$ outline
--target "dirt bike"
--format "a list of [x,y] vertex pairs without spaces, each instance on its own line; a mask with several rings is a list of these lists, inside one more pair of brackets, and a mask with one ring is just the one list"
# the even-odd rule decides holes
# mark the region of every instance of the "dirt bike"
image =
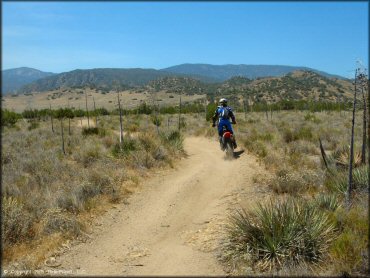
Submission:
[[227,130],[226,126],[223,126],[223,130],[222,135],[220,142],[221,150],[225,152],[228,159],[232,159],[234,156],[234,138],[232,133],[228,130]]

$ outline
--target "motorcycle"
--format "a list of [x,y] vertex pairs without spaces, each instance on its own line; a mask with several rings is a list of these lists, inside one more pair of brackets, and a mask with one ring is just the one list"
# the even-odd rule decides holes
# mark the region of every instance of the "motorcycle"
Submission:
[[221,150],[225,152],[228,159],[232,159],[234,156],[234,138],[232,133],[228,130],[227,130],[226,126],[223,126],[223,130],[222,135],[220,142]]

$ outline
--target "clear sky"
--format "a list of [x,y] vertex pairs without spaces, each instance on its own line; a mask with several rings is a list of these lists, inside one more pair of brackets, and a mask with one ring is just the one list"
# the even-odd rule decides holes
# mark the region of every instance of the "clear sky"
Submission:
[[123,68],[140,67],[158,69],[183,63],[238,64],[263,64],[305,66],[348,77],[355,66],[356,59],[361,59],[368,68],[368,18],[369,8],[367,2],[184,2],[45,2],[2,2],[2,68],[6,69],[24,66],[36,68],[44,71],[61,72],[77,69],[106,67]]

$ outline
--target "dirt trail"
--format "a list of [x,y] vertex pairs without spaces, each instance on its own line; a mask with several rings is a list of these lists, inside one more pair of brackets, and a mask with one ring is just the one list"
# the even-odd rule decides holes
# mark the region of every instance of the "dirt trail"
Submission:
[[57,259],[61,264],[59,270],[73,271],[73,274],[92,275],[226,275],[216,258],[217,241],[220,236],[220,226],[223,222],[231,206],[237,204],[242,194],[254,202],[262,193],[252,186],[252,176],[261,169],[254,157],[245,153],[241,154],[239,158],[231,161],[225,160],[217,142],[202,137],[190,137],[185,140],[185,149],[189,156],[178,163],[175,169],[166,170],[145,181],[140,192],[133,194],[129,199],[129,204],[120,204],[104,215],[96,226],[90,240],[73,246]]

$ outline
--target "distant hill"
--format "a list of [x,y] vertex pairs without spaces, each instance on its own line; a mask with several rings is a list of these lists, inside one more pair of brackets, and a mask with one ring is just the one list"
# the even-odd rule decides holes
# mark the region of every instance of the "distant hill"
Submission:
[[213,78],[219,81],[224,81],[231,78],[235,76],[241,76],[246,77],[250,79],[254,79],[260,77],[273,77],[282,76],[294,71],[298,70],[311,71],[316,72],[324,76],[329,77],[344,78],[339,76],[329,74],[325,72],[320,71],[306,67],[292,66],[270,65],[243,65],[245,64],[237,65],[221,65],[199,64],[182,64],[175,66],[166,68],[161,70],[163,71],[180,74],[198,75]]
[[303,71],[297,70],[280,77],[272,77],[258,78],[254,80],[239,78],[233,78],[224,82],[220,87],[215,95],[233,96],[238,95],[243,96],[254,102],[261,102],[265,101],[271,103],[283,100],[299,100],[308,99],[318,101],[330,101],[332,102],[352,100],[353,94],[353,87],[350,81],[334,78],[329,78],[312,71]]
[[97,69],[78,70],[62,73],[36,81],[21,88],[20,92],[24,93],[31,92],[39,92],[53,90],[60,88],[79,88],[88,87],[105,89],[109,90],[117,86],[121,89],[126,89],[132,87],[145,85],[150,81],[161,77],[174,74],[162,72],[152,69],[140,69],[142,68],[128,69],[101,68]]
[[50,76],[55,74],[50,72],[44,72],[33,68],[23,67],[20,68],[10,69],[2,71],[2,94],[4,95],[17,92],[16,91],[24,85],[32,82],[39,79]]
[[[136,68],[128,69],[106,68],[97,68],[99,69],[78,70],[62,73],[38,80],[26,85],[19,89],[19,93],[39,92],[48,91],[63,88],[81,88],[85,87],[96,88],[106,90],[110,90],[117,86],[121,89],[126,89],[136,87],[143,86],[154,80],[165,77],[178,76],[188,76],[185,74],[178,74],[152,69],[146,69]],[[211,78],[193,75],[193,78],[208,82],[212,80]]]
[[226,97],[231,99],[246,98],[253,102],[276,102],[282,100],[297,100],[308,99],[318,101],[347,101],[352,99],[352,93],[353,87],[350,81],[334,78],[329,78],[312,71],[305,71],[297,70],[282,76],[276,77],[263,77],[254,79],[250,79],[242,76],[235,76],[221,83],[216,83],[208,84],[191,78],[175,77],[167,77],[155,80],[149,83],[147,87],[155,91],[164,91],[170,93],[193,94],[207,94],[210,98]]
[[206,83],[191,78],[179,77],[167,77],[154,80],[149,83],[146,88],[153,91],[163,91],[169,93],[192,95],[193,94],[207,94],[210,98],[226,97],[232,99],[244,98],[254,102],[276,102],[284,99],[295,100],[308,99],[318,101],[331,101],[331,102],[352,100],[353,95],[353,87],[350,81],[336,78],[330,78],[312,71],[307,71],[297,70],[278,77],[261,77],[254,79],[238,76],[233,77],[221,83]]

